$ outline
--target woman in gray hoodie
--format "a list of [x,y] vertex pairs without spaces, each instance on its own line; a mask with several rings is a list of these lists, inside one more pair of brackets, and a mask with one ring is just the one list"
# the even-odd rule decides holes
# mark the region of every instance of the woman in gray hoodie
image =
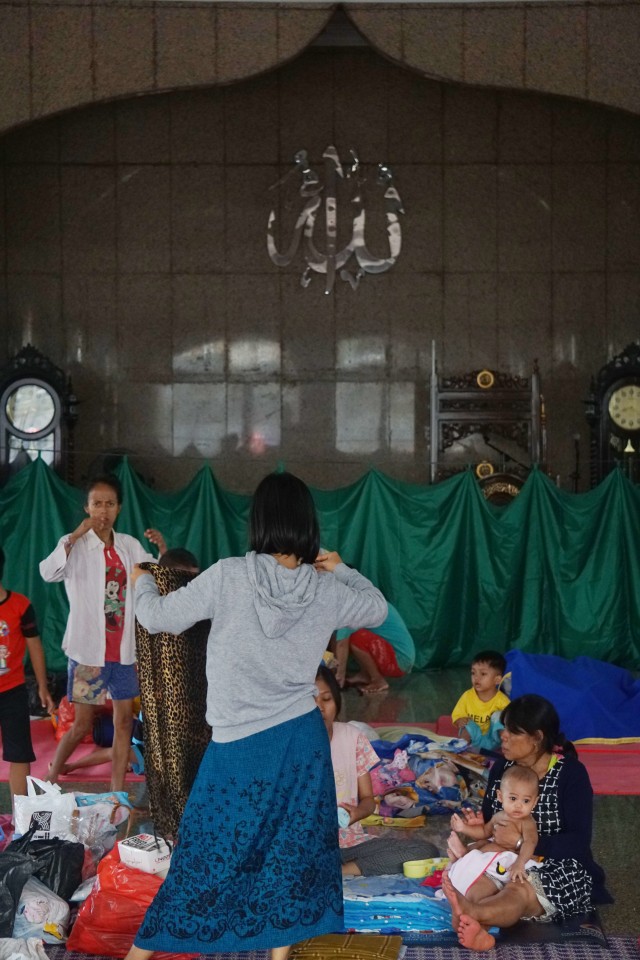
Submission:
[[267,475],[255,492],[250,513],[250,552],[243,557],[220,560],[179,591],[160,597],[154,579],[137,567],[131,576],[136,588],[136,617],[152,633],[164,631],[177,634],[203,619],[212,620],[207,650],[207,720],[213,732],[181,822],[169,873],[146,916],[126,960],[146,960],[152,952],[201,953],[271,949],[272,960],[285,960],[293,942],[342,929],[342,891],[335,788],[327,732],[314,700],[316,671],[332,632],[339,627],[357,628],[384,621],[388,609],[383,596],[364,576],[344,565],[336,552],[319,552],[319,529],[312,496],[303,482],[289,473]]

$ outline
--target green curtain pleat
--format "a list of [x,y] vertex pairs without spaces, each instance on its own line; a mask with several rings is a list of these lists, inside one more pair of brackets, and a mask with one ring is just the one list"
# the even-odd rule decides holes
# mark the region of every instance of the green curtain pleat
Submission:
[[33,604],[46,653],[48,668],[53,670],[66,669],[66,659],[60,649],[68,613],[66,593],[62,584],[47,585],[40,577],[38,567],[40,561],[51,552],[60,536],[76,527],[82,517],[83,494],[65,483],[39,458],[15,475],[0,491],[0,542],[5,554],[5,568],[2,580],[5,586],[27,596]]
[[[570,657],[585,655],[640,669],[640,492],[618,469],[590,493],[575,495],[560,490],[541,472],[534,469],[516,500],[501,509],[486,502],[471,470],[436,485],[420,486],[396,481],[372,469],[353,485],[330,491],[312,490],[320,518],[323,547],[340,551],[343,558],[369,576],[401,611],[416,642],[418,667],[466,664],[474,651],[487,646]],[[66,665],[60,647],[68,609],[63,584],[45,585],[39,577],[38,562],[83,518],[83,494],[68,485],[38,459],[0,489],[0,541],[7,555],[4,584],[29,596],[36,610],[50,667],[59,670]],[[195,553],[203,568],[223,557],[241,554],[247,549],[247,529],[250,498],[222,490],[208,466],[203,466],[188,485],[174,493],[159,493],[145,485],[125,459],[117,469],[124,495],[118,527],[145,542],[144,531],[151,526],[162,530],[170,546],[184,546]]]

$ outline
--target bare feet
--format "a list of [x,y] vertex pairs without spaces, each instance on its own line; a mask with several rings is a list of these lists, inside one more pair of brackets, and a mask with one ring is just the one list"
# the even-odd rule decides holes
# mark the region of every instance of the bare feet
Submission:
[[365,685],[369,683],[370,679],[368,675],[362,672],[357,672],[346,677],[345,682],[345,686],[361,686]]
[[442,877],[442,889],[451,907],[452,913],[452,926],[455,931],[458,931],[462,911],[458,897],[458,894],[453,885],[446,870]]
[[464,844],[456,832],[452,830],[447,842],[447,854],[450,860],[454,861],[464,856],[468,851]]
[[459,941],[461,945],[469,949],[477,951],[486,951],[492,949],[495,945],[495,938],[475,919],[463,913],[459,919],[459,923],[457,932]]
[[363,694],[379,694],[388,691],[389,685],[383,678],[379,681],[373,681],[360,687],[360,692]]

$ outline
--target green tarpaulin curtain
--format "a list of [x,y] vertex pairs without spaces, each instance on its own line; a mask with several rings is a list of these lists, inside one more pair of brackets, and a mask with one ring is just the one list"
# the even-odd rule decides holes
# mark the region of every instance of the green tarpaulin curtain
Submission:
[[[504,508],[487,504],[471,471],[429,487],[400,482],[372,470],[351,486],[331,491],[312,490],[319,513],[324,548],[334,549],[376,583],[402,613],[416,642],[418,667],[467,664],[473,652],[487,646],[572,657],[584,654],[632,669],[640,669],[640,491],[617,469],[594,491],[576,495],[559,490],[542,472],[533,471],[516,500]],[[61,535],[74,529],[83,517],[83,493],[68,485],[38,459],[0,488],[0,542],[7,556],[3,584],[27,595],[35,606],[50,669],[65,669],[61,645],[68,608],[63,584],[45,585],[39,577],[38,562],[52,550]],[[161,528],[170,546],[185,546],[196,554],[202,566],[246,551],[249,497],[223,491],[206,465],[182,491],[161,494],[145,486],[125,459],[117,470],[125,496],[117,528],[143,540],[146,527]]]

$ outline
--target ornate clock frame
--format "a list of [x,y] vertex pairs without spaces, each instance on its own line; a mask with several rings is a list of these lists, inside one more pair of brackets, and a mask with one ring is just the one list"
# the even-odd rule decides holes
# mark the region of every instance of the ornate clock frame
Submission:
[[29,461],[41,455],[67,482],[72,483],[74,478],[74,429],[77,418],[77,402],[69,377],[31,344],[26,344],[0,372],[0,483]]
[[640,343],[631,343],[623,351],[602,367],[596,376],[591,378],[589,395],[585,403],[586,417],[590,430],[590,482],[592,488],[601,482],[615,466],[620,466],[634,482],[640,482],[640,428],[627,429],[613,422],[609,410],[609,402],[615,392],[627,385],[640,386]]

